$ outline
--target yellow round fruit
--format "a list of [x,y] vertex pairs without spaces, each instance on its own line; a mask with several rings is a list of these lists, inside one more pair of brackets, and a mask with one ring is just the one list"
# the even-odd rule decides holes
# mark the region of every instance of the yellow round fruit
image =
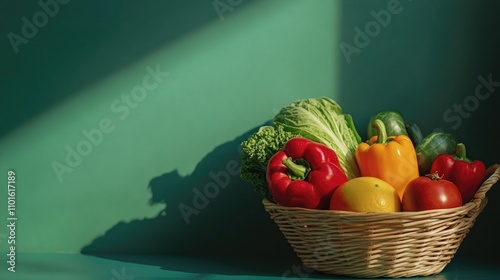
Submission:
[[340,210],[360,212],[397,212],[401,210],[401,202],[397,191],[388,183],[378,178],[372,177],[356,177],[344,183],[335,190],[331,198],[330,205],[330,210]]

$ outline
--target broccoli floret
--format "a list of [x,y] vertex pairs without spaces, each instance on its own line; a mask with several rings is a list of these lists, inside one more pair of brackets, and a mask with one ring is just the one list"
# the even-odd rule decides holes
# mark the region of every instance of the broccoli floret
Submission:
[[262,195],[271,201],[274,201],[269,191],[266,180],[266,174],[267,164],[270,158],[283,147],[286,142],[297,135],[285,131],[282,126],[273,126],[267,125],[259,128],[259,130],[253,134],[249,136],[249,138],[241,143],[242,150],[241,157],[241,170],[240,177],[254,186],[254,190]]

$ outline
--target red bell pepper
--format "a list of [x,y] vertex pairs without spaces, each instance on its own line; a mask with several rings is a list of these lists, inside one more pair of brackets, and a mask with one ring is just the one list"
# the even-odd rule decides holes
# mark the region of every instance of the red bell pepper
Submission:
[[442,179],[448,180],[454,183],[459,189],[462,195],[463,204],[464,204],[470,201],[479,187],[486,174],[486,166],[482,161],[476,160],[471,160],[466,157],[466,149],[463,143],[457,144],[455,155],[445,154],[441,154],[436,157],[431,166],[430,173],[437,172],[439,176],[442,176]]
[[296,207],[300,207],[312,209],[328,209],[331,196],[336,188],[348,180],[345,172],[340,165],[337,155],[334,150],[322,144],[300,137],[296,137],[287,141],[281,150],[274,154],[270,159],[267,166],[266,179],[270,192],[276,203],[283,206]]

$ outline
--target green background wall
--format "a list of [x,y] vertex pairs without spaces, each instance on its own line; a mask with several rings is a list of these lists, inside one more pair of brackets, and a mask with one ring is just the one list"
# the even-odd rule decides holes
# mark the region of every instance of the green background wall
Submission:
[[[0,167],[2,180],[7,181],[7,170],[15,170],[17,178],[16,204],[18,252],[112,253],[163,253],[212,256],[226,254],[262,260],[293,257],[293,253],[261,205],[261,197],[238,177],[239,144],[260,126],[271,119],[283,105],[300,98],[327,96],[336,100],[354,119],[360,134],[365,137],[367,120],[378,111],[397,108],[409,120],[418,121],[426,134],[438,128],[453,133],[467,145],[469,157],[484,160],[487,165],[500,162],[500,153],[497,147],[500,68],[498,1],[331,1],[323,0],[225,1],[170,1],[69,1],[52,2],[46,21],[39,13],[45,9],[36,2],[1,1],[1,79]],[[500,244],[491,226],[499,220],[495,213],[500,211],[500,192],[494,187],[488,194],[490,202],[459,250],[459,254],[500,256]],[[206,201],[199,200],[197,192],[214,183],[220,186],[218,194]],[[474,96],[481,77],[494,81],[493,86],[480,88],[481,100]],[[0,198],[0,218],[7,220],[6,189]],[[5,228],[0,231],[0,250],[6,250]],[[182,216],[179,206],[195,209],[189,217]],[[28,27],[26,21],[37,21],[36,32]],[[12,45],[12,33],[25,38]]]

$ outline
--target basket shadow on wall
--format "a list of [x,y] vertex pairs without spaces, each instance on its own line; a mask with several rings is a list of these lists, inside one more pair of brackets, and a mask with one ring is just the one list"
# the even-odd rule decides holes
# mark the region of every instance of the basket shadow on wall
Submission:
[[[94,239],[90,244],[81,249],[80,253],[130,262],[144,262],[150,265],[157,265],[169,270],[177,270],[200,273],[200,269],[208,269],[216,271],[203,271],[203,273],[228,273],[228,267],[237,268],[238,272],[273,274],[280,275],[294,264],[302,264],[262,205],[262,197],[254,191],[252,186],[239,178],[240,156],[240,144],[259,128],[256,127],[231,141],[221,144],[205,156],[190,175],[182,176],[174,169],[151,179],[147,187],[151,193],[150,204],[164,204],[165,208],[156,217],[117,223],[103,235]],[[166,256],[179,256],[197,259],[219,260],[215,266],[198,266],[177,261],[171,263],[172,268],[166,262],[151,264],[151,258],[139,258],[137,254],[158,254]],[[217,184],[218,188],[212,188],[214,195],[205,195],[204,186]],[[186,208],[183,214],[179,207]]]

